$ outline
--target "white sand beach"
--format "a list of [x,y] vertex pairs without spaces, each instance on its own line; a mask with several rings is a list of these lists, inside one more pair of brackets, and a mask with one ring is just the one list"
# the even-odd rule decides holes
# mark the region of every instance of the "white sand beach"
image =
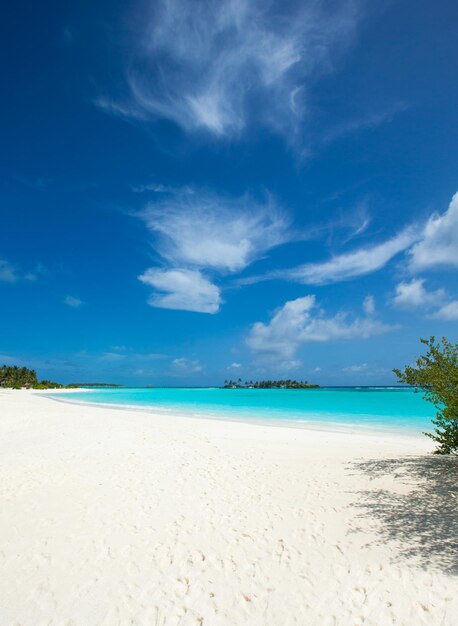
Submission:
[[261,626],[454,625],[458,623],[458,588],[456,543],[456,499],[449,508],[443,477],[449,461],[426,455],[433,445],[424,437],[384,436],[332,433],[171,416],[156,416],[147,412],[62,403],[33,392],[0,390],[0,622],[1,626],[163,626]]

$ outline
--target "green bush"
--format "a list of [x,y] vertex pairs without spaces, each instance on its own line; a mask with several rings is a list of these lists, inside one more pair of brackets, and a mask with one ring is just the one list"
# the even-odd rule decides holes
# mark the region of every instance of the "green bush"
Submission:
[[416,359],[416,367],[406,366],[403,371],[397,369],[393,370],[400,381],[415,387],[415,392],[423,392],[423,397],[434,405],[436,409],[436,419],[431,420],[435,427],[433,433],[423,433],[435,441],[438,445],[435,451],[436,454],[458,454],[458,342],[453,345],[444,336],[440,343],[436,343],[433,335],[429,340],[421,339],[421,343],[428,347],[427,354]]

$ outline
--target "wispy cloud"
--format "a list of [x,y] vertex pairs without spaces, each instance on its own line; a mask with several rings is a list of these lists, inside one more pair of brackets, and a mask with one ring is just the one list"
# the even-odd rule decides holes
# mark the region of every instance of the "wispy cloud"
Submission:
[[216,136],[228,136],[240,133],[254,118],[276,131],[291,133],[304,113],[309,84],[318,74],[330,71],[352,39],[360,14],[358,0],[328,3],[320,0],[294,1],[282,4],[260,0],[222,0],[216,4],[203,1],[169,0],[154,3],[152,11],[144,14],[141,20],[141,32],[136,32],[129,55],[131,60],[126,72],[129,91],[118,99],[102,97],[97,104],[116,114],[132,117],[158,117],[173,121],[187,131],[204,130]]
[[413,271],[437,268],[446,266],[458,268],[458,191],[453,197],[445,213],[432,215],[428,221],[424,229],[423,235],[420,240],[411,248],[409,267]]
[[375,312],[375,300],[373,295],[368,295],[364,298],[363,305],[363,309],[367,316],[368,315],[373,315]]
[[390,122],[399,114],[406,111],[410,108],[408,104],[404,102],[397,102],[383,109],[345,121],[328,129],[325,133],[322,140],[325,143],[331,143],[335,141],[365,130],[371,130],[377,128],[382,125]]
[[91,358],[107,361],[126,361],[131,364],[142,363],[149,363],[152,361],[161,360],[167,358],[165,354],[153,352],[140,353],[130,350],[122,346],[113,346],[110,350],[100,353],[102,354],[95,355]]
[[131,185],[131,190],[135,193],[143,193],[147,192],[160,193],[169,193],[174,191],[174,188],[158,183],[151,182],[151,183],[140,184],[136,185]]
[[100,358],[105,361],[112,362],[122,361],[123,360],[127,358],[127,354],[122,354],[118,352],[104,352],[101,356]]
[[[403,265],[406,270],[412,272],[418,269],[433,269],[441,266],[458,267],[458,191],[444,214],[433,214],[425,224],[417,223],[405,229],[384,242],[333,256],[328,261],[308,263],[285,270],[277,270],[258,276],[249,277],[239,282],[246,284],[277,278],[291,280],[310,285],[321,285],[344,281],[378,271],[387,265],[394,257],[404,252],[408,256]],[[421,285],[412,281],[410,292],[418,291]],[[402,283],[401,289],[409,289],[406,283]],[[401,303],[403,295],[399,294],[398,303]]]
[[344,372],[362,372],[367,370],[369,366],[366,362],[361,364],[356,364],[346,367],[342,368]]
[[396,327],[385,324],[371,317],[353,317],[348,313],[342,312],[332,317],[326,317],[323,311],[318,308],[314,294],[303,297],[287,302],[273,315],[269,323],[257,322],[252,327],[246,342],[250,349],[254,352],[276,358],[292,358],[301,344],[308,342],[324,342],[345,339],[364,339],[374,335],[384,333],[395,329]]
[[210,313],[217,313],[222,301],[219,288],[214,282],[214,275],[222,275],[241,271],[272,248],[286,242],[293,237],[289,229],[289,220],[272,197],[268,197],[262,202],[247,195],[231,198],[200,190],[185,188],[162,194],[155,202],[151,202],[139,215],[152,233],[154,250],[161,256],[163,267],[151,267],[138,278],[158,291],[148,300],[152,306]]
[[345,216],[340,219],[331,221],[328,227],[331,233],[330,239],[333,239],[336,231],[343,231],[344,235],[341,239],[341,245],[345,245],[351,241],[360,237],[366,232],[371,222],[371,216],[369,215],[366,203],[362,202],[352,211],[347,210]]
[[63,303],[72,308],[77,308],[81,307],[84,303],[82,300],[76,297],[69,295],[64,298]]
[[398,254],[408,249],[417,238],[415,230],[408,228],[383,243],[358,249],[351,252],[336,255],[329,260],[323,262],[307,263],[291,269],[275,271],[263,276],[252,279],[252,282],[274,278],[282,278],[299,282],[304,284],[315,285],[327,284],[346,280],[372,273],[381,269]]
[[176,372],[179,372],[180,374],[197,373],[202,372],[204,369],[203,365],[197,360],[191,359],[184,357],[180,357],[172,360],[172,365]]
[[36,280],[41,276],[46,275],[47,271],[45,267],[38,263],[33,271],[24,272],[8,261],[0,258],[0,282],[6,282],[13,283],[24,280],[25,281],[32,282]]
[[145,112],[140,110],[140,109],[136,104],[127,102],[123,103],[104,96],[99,96],[94,99],[94,104],[107,113],[121,117],[147,121],[148,117]]
[[0,281],[6,282],[13,283],[19,280],[19,276],[15,267],[5,260],[0,259]]
[[235,272],[243,269],[270,249],[287,241],[291,236],[289,229],[289,220],[272,197],[266,197],[264,201],[259,201],[248,195],[234,198],[222,196],[207,191],[185,188],[170,193],[147,205],[140,215],[155,238],[154,243],[155,248],[164,259],[175,265],[184,265],[202,269],[210,269],[225,272]]

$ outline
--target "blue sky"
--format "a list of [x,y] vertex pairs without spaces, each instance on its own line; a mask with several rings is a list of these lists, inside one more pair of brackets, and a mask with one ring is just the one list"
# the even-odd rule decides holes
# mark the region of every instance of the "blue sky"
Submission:
[[455,30],[458,8],[451,0],[436,5],[425,0],[371,2],[308,1],[262,2],[258,0],[82,2],[43,2],[26,8],[10,2],[0,41],[7,63],[1,100],[0,189],[0,362],[33,365],[41,375],[65,382],[98,380],[130,384],[219,384],[226,378],[293,377],[325,384],[392,384],[391,368],[410,362],[419,349],[418,337],[434,334],[456,340],[458,324],[458,44]]

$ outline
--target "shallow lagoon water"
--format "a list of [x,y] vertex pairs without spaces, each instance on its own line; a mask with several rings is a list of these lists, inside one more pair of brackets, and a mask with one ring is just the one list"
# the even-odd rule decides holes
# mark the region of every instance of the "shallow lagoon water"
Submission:
[[257,421],[274,425],[286,424],[298,427],[310,427],[334,430],[379,431],[413,434],[431,429],[431,419],[435,414],[433,406],[423,400],[421,395],[408,388],[378,387],[361,387],[329,388],[292,390],[282,389],[231,389],[209,388],[128,388],[92,389],[85,393],[60,393],[59,398],[79,402],[141,408],[165,412],[191,413],[205,417],[246,421]]

